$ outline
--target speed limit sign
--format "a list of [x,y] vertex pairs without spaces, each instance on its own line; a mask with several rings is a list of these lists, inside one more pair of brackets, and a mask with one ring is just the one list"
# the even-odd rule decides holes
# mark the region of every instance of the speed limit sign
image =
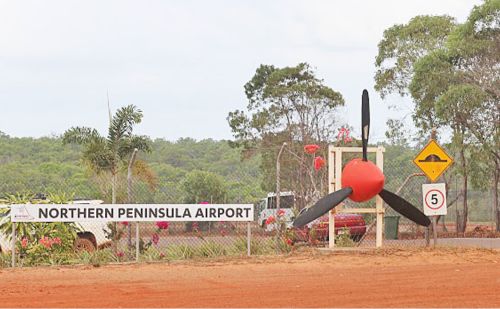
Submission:
[[422,188],[423,196],[423,203],[424,213],[426,216],[445,215],[447,214],[447,207],[446,198],[445,183],[434,183],[432,184],[423,184]]

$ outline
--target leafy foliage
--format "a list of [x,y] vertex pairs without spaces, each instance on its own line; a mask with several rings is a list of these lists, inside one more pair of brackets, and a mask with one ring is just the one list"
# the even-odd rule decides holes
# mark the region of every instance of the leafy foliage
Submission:
[[[237,110],[229,113],[227,120],[236,139],[232,144],[243,146],[248,156],[257,153],[261,155],[261,170],[264,176],[262,186],[267,191],[274,191],[276,182],[276,164],[278,152],[285,141],[287,146],[280,160],[283,167],[282,172],[283,190],[294,188],[301,204],[319,193],[312,178],[312,165],[303,150],[304,145],[313,143],[325,146],[334,140],[337,126],[336,122],[335,111],[344,104],[344,98],[340,93],[325,85],[323,80],[319,79],[309,64],[300,62],[297,66],[291,67],[278,68],[272,65],[261,65],[256,71],[253,77],[244,86],[248,102],[246,111]],[[326,180],[325,173],[320,173],[320,179]]]

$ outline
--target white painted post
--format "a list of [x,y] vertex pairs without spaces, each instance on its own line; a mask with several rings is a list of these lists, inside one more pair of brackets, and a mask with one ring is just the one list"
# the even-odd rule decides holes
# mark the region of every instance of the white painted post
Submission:
[[[342,167],[342,150],[339,148],[335,148],[334,154],[334,160],[329,161],[329,193],[333,192],[340,189],[342,185],[341,183]],[[335,217],[334,217],[336,210],[334,210],[329,212],[329,248],[335,248]],[[337,210],[341,210],[343,207],[343,202],[336,207]],[[332,157],[330,154],[329,159]]]
[[247,222],[247,256],[251,256],[251,222]]
[[[376,199],[376,247],[378,248],[382,247],[383,243],[383,234],[384,218],[384,214],[383,201],[380,196],[376,195]],[[383,151],[384,151],[383,147],[379,146],[376,151],[376,164],[380,169],[383,173]]]
[[135,237],[136,251],[136,262],[139,262],[140,254],[140,245],[139,228],[140,230],[139,222],[136,222],[136,233]]
[[11,245],[11,266],[14,268],[16,265],[16,223],[14,222],[12,222]]

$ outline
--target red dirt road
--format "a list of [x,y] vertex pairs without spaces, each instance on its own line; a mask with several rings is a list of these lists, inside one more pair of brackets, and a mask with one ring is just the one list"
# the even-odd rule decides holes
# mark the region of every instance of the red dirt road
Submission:
[[221,260],[209,262],[102,266],[97,268],[91,266],[12,269],[0,269],[0,306],[5,307],[408,307],[500,307],[500,251],[438,249],[419,251],[387,251],[364,253],[321,254],[316,252],[296,253],[288,257],[263,257],[244,259]]

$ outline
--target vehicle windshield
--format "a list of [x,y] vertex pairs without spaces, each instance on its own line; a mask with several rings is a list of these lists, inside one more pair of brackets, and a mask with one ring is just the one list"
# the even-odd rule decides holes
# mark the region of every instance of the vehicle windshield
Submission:
[[[288,195],[284,196],[280,196],[280,208],[287,209],[293,208],[294,204],[294,196],[292,195]],[[277,208],[276,201],[276,197],[274,196],[272,197],[268,197],[268,209],[275,209]]]

